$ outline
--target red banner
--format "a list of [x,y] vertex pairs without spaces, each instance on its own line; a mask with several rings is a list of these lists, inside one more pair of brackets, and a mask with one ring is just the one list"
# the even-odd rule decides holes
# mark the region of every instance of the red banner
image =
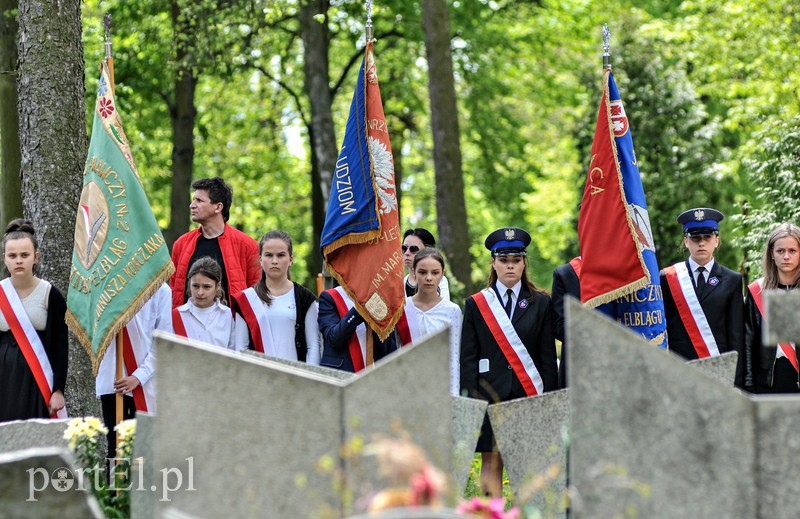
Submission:
[[353,101],[343,143],[334,173],[325,225],[322,235],[322,251],[328,269],[353,300],[356,307],[370,328],[376,332],[382,340],[389,336],[402,313],[405,300],[403,281],[403,264],[392,151],[386,125],[374,59],[372,43],[368,43]]

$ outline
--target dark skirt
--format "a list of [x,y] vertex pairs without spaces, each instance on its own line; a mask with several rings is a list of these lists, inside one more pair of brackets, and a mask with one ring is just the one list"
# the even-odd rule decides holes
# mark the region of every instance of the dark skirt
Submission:
[[48,406],[43,397],[38,385],[26,360],[11,331],[0,332],[0,422],[38,418],[49,418]]
[[489,417],[487,412],[484,416],[484,420],[476,447],[475,452],[483,453],[484,452],[497,452],[498,450],[495,440]]

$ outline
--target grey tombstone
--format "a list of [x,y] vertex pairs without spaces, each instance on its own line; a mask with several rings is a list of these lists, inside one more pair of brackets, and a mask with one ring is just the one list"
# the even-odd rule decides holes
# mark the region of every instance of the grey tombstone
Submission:
[[155,416],[141,412],[136,414],[136,429],[130,465],[131,483],[131,493],[130,498],[132,519],[148,519],[155,516],[155,505],[156,493],[151,490],[157,481],[153,455],[153,433]]
[[724,353],[719,356],[697,359],[688,362],[689,365],[697,368],[705,374],[727,385],[733,385],[735,377],[738,357],[738,353],[734,351]]
[[777,290],[764,291],[764,305],[767,318],[763,321],[768,324],[762,328],[763,344],[776,344],[784,342],[792,342],[800,344],[800,290],[785,291]]
[[5,519],[82,519],[93,518],[100,519],[104,517],[96,500],[89,492],[79,487],[79,479],[71,453],[63,448],[47,447],[45,448],[33,448],[0,454],[0,515]]
[[445,331],[416,346],[408,347],[377,363],[375,367],[344,379],[319,371],[249,355],[243,355],[158,333],[156,341],[158,368],[156,374],[159,391],[159,418],[155,421],[153,442],[157,492],[156,513],[169,509],[200,517],[342,517],[351,511],[354,499],[380,487],[374,460],[363,456],[364,445],[377,435],[392,436],[403,430],[425,451],[432,463],[448,474],[452,471],[452,423],[449,410],[449,333]]
[[[780,396],[760,396],[756,398],[757,456],[757,484],[759,501],[758,518],[795,518],[800,505],[800,495],[797,491],[798,470],[794,454],[800,446],[800,396],[796,395]],[[776,344],[780,342],[792,342],[800,344],[800,291],[795,290],[790,292],[768,291],[764,293],[766,320],[762,330],[765,344]]]
[[757,433],[756,438],[757,454],[757,470],[754,485],[757,489],[759,519],[769,519],[796,518],[800,509],[800,497],[797,487],[799,471],[795,454],[800,447],[800,397],[795,396],[764,396],[756,398],[756,407]]
[[352,373],[323,366],[313,365],[298,361],[294,361],[277,357],[271,356],[252,350],[243,350],[241,354],[246,355],[250,355],[255,357],[264,359],[298,369],[307,370],[314,373],[320,374],[342,380],[346,380],[355,375]]
[[566,512],[561,504],[566,490],[567,429],[569,420],[569,389],[564,389],[536,396],[490,405],[488,410],[499,451],[502,456],[517,503],[537,508],[545,517],[566,517]]
[[0,423],[0,453],[8,452],[37,447],[68,447],[68,441],[63,436],[70,420],[66,419],[55,420],[51,419],[32,419]]
[[637,335],[571,299],[567,303],[567,334],[569,345],[571,424],[570,477],[573,488],[571,510],[574,517],[608,517],[632,511],[640,517],[680,518],[691,517],[756,517],[758,498],[753,476],[756,468],[754,402],[736,390],[697,372],[679,359],[656,348]]
[[451,478],[456,492],[462,495],[467,482],[482,424],[488,405],[487,401],[458,396],[452,397],[453,441],[453,464],[454,470]]

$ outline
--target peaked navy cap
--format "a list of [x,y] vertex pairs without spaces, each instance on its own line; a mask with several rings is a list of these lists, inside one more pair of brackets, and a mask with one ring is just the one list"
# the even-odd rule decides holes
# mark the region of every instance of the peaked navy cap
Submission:
[[529,233],[521,228],[511,227],[505,227],[496,230],[489,234],[484,243],[485,247],[491,251],[493,257],[498,256],[526,256],[526,247],[531,243],[531,237]]
[[695,208],[682,212],[677,218],[677,222],[683,225],[684,234],[687,236],[703,234],[719,234],[719,227],[718,222],[724,219],[724,215],[718,210],[711,208]]

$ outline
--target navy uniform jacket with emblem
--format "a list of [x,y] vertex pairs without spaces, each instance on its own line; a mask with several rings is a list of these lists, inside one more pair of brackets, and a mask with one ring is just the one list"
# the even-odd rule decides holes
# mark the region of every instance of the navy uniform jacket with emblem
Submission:
[[[355,371],[349,348],[349,340],[356,332],[357,326],[365,322],[355,308],[350,309],[344,317],[340,317],[335,302],[330,294],[325,291],[319,297],[318,321],[323,340],[323,350],[320,365],[351,372]],[[376,361],[396,350],[396,341],[393,333],[382,343],[376,333],[373,332],[373,356]]]
[[[742,276],[715,261],[704,288],[697,295],[719,349],[720,353],[737,351],[741,359],[744,343],[744,313]],[[698,359],[697,354],[679,314],[663,270],[660,275],[667,326],[669,350],[687,359]],[[691,269],[686,261],[687,269]],[[716,283],[712,282],[716,278]]]
[[556,268],[553,272],[553,278],[551,294],[552,305],[554,313],[553,326],[554,338],[562,342],[561,357],[561,361],[558,368],[558,388],[566,388],[568,384],[567,375],[567,344],[565,338],[565,318],[564,301],[566,294],[577,298],[580,302],[580,281],[573,267],[569,262]]
[[[468,396],[493,402],[510,400],[527,396],[517,376],[491,333],[474,300],[471,296],[466,301],[461,339],[461,352],[460,361],[462,394],[466,390]],[[532,358],[537,369],[542,378],[544,390],[549,391],[557,389],[557,359],[552,327],[552,308],[549,296],[541,293],[532,294],[523,283],[512,316],[512,324]],[[478,374],[478,364],[480,359],[488,359],[489,371]],[[524,299],[530,300],[525,308],[520,307],[520,302]]]

